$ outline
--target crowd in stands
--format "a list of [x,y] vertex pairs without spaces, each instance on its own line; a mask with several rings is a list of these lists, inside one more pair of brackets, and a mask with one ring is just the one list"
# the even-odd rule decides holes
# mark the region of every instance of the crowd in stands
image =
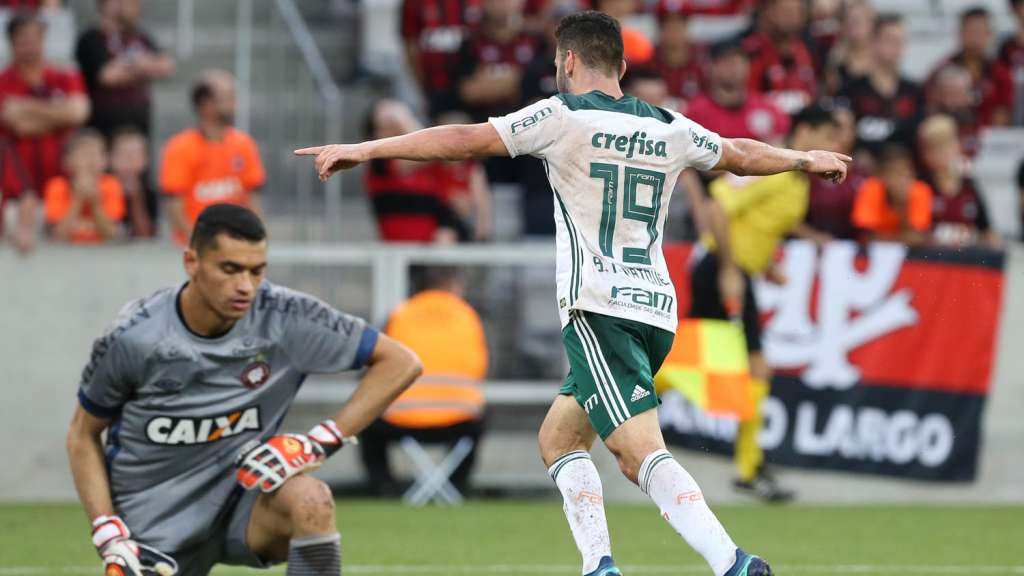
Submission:
[[[917,245],[1000,246],[980,190],[973,177],[973,164],[985,128],[1024,123],[1013,78],[1024,78],[1024,0],[1008,0],[1018,23],[1014,34],[997,40],[988,9],[963,3],[958,13],[958,45],[919,83],[904,77],[906,25],[897,15],[879,12],[870,0],[402,0],[398,23],[408,70],[423,96],[419,107],[391,99],[375,102],[365,115],[365,138],[403,134],[427,124],[485,121],[556,93],[554,31],[562,16],[585,7],[601,10],[621,20],[628,70],[623,82],[626,92],[661,107],[675,109],[722,135],[782,143],[792,138],[793,117],[813,106],[829,110],[836,126],[831,148],[854,155],[849,178],[841,184],[810,178],[805,219],[791,234],[823,243],[832,239],[895,240]],[[10,59],[0,77],[0,238],[26,253],[42,238],[73,243],[97,243],[126,238],[154,238],[164,230],[178,243],[187,238],[195,215],[207,204],[228,201],[258,207],[256,192],[266,179],[259,151],[252,138],[233,127],[234,81],[227,72],[205,72],[197,79],[191,96],[197,122],[165,143],[151,142],[152,83],[173,74],[176,64],[139,25],[140,0],[97,0],[99,18],[76,37],[73,67],[48,62],[43,48],[48,28],[40,14],[60,8],[60,0],[0,0],[0,11],[5,11]],[[493,189],[518,189],[521,237],[554,235],[552,196],[541,161],[527,157],[451,163],[374,162],[364,170],[365,188],[377,218],[378,238],[386,242],[484,242],[494,237]],[[690,30],[696,18],[722,17],[745,25],[709,43],[697,42]],[[706,192],[717,175],[684,173],[679,185]],[[669,226],[677,238],[694,238],[696,225]],[[1024,164],[1020,165],[1019,189],[1024,199]]]
[[[60,7],[60,1],[1,0],[0,9],[6,10],[10,62],[0,74],[0,238],[9,238],[19,252],[30,252],[42,236],[59,243],[94,244],[129,238],[156,238],[162,212],[174,242],[184,243],[199,212],[207,205],[220,202],[240,203],[259,209],[255,192],[264,183],[264,169],[254,140],[234,127],[235,96],[233,76],[223,71],[205,71],[195,82],[191,96],[196,123],[162,144],[151,141],[152,99],[151,84],[174,73],[175,61],[160,50],[153,38],[139,26],[140,0],[97,0],[98,21],[78,35],[74,51],[75,67],[48,62],[44,48],[47,25],[41,14]],[[154,144],[163,145],[159,167],[149,160]],[[13,229],[3,235],[5,219]]]
[[[958,14],[958,45],[919,84],[903,76],[907,28],[899,15],[877,12],[871,0],[403,0],[400,25],[407,63],[424,96],[423,116],[437,123],[463,117],[475,121],[510,112],[555,92],[553,31],[560,17],[574,10],[590,8],[603,11],[621,21],[628,70],[623,81],[625,91],[656,105],[677,110],[721,135],[781,143],[791,136],[791,118],[813,105],[832,112],[837,133],[831,147],[856,158],[847,181],[839,185],[812,177],[806,219],[792,234],[820,242],[832,239],[893,240],[916,245],[999,246],[983,198],[971,174],[983,129],[1013,124],[1024,112],[1014,109],[1014,75],[1024,75],[1024,0],[1009,0],[1017,21],[1017,33],[997,43],[987,8],[964,3]],[[524,236],[553,234],[551,197],[540,162],[530,157],[484,162],[490,185],[519,185]],[[384,221],[411,213],[447,228],[449,188],[429,186],[389,188]],[[721,15],[748,22],[743,30],[705,45],[692,40],[690,29],[694,17]],[[382,177],[395,182],[409,167],[381,166],[369,176],[371,195]],[[684,174],[680,185],[706,189],[715,175]],[[422,199],[415,206],[393,199],[406,193]],[[451,236],[423,234],[415,239],[428,242]],[[656,27],[636,25],[654,19]]]

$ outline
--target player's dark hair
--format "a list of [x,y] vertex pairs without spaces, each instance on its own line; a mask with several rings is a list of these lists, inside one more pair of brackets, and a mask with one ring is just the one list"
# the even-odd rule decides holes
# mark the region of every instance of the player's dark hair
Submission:
[[901,15],[894,13],[883,13],[877,15],[874,26],[874,35],[878,35],[883,29],[889,26],[903,26],[903,19]]
[[193,86],[191,93],[191,99],[194,109],[198,110],[201,105],[207,101],[213,99],[214,95],[213,86],[204,78],[196,82]]
[[976,18],[981,18],[990,19],[990,12],[984,5],[975,5],[967,8],[960,13],[960,26],[962,27],[966,25],[967,21]]
[[230,237],[255,243],[266,239],[266,231],[262,222],[255,212],[247,208],[232,204],[214,204],[204,209],[198,217],[193,229],[189,244],[192,249],[199,253],[216,244],[216,237],[221,234],[225,234]]
[[588,67],[610,74],[618,74],[624,55],[624,49],[620,24],[613,18],[605,14],[590,9],[568,15],[561,20],[555,32],[559,53],[563,54],[570,49]]
[[1016,8],[1022,4],[1024,4],[1024,0],[1009,0],[1008,4],[1011,10],[1016,10]]
[[35,25],[40,27],[40,29],[45,29],[45,23],[39,19],[37,15],[34,11],[26,10],[17,10],[11,17],[6,26],[6,33],[9,41],[13,41],[15,35],[26,26]]
[[839,126],[835,116],[834,108],[818,103],[813,103],[798,111],[792,118],[790,133],[791,137],[801,125],[814,129],[825,125]]

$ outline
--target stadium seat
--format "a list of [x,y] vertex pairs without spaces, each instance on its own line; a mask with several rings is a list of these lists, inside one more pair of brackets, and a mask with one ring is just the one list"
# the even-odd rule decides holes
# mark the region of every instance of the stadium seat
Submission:
[[432,501],[445,505],[461,505],[464,497],[451,482],[450,477],[455,470],[470,454],[474,445],[473,438],[461,437],[439,462],[434,461],[418,441],[410,436],[401,438],[400,445],[404,453],[409,456],[417,470],[415,481],[403,497],[403,501],[412,506],[423,506]]

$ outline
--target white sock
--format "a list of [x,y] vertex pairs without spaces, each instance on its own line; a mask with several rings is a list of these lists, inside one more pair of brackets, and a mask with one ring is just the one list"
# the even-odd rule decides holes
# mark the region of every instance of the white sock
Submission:
[[662,449],[651,453],[644,459],[639,472],[638,483],[642,491],[648,495],[660,509],[662,515],[685,541],[708,562],[716,576],[722,576],[731,568],[735,561],[736,546],[704,500],[703,494],[693,478],[672,456],[667,450]]
[[548,471],[563,496],[563,508],[575,541],[582,557],[582,573],[586,574],[596,569],[602,557],[611,555],[610,548],[610,540],[603,502],[603,491],[600,478],[589,454],[584,451],[574,451],[561,456],[551,466]]

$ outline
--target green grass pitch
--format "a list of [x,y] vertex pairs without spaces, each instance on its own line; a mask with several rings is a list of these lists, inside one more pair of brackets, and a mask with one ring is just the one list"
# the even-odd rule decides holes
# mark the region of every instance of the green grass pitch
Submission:
[[[716,512],[739,544],[770,559],[779,575],[825,575],[890,576],[943,574],[969,575],[1024,575],[1020,530],[1024,517],[1024,507],[824,506],[763,507],[755,506],[721,506]],[[344,574],[407,574],[425,576],[492,574],[529,576],[540,574],[579,575],[578,557],[558,502],[472,502],[460,508],[406,508],[397,503],[338,500],[338,522],[343,540]],[[80,509],[73,505],[0,505],[0,575],[102,574],[89,541],[87,523]],[[650,505],[608,505],[608,514],[615,556],[626,576],[650,574],[710,574],[699,557],[687,548]],[[212,573],[216,576],[269,573],[222,566]],[[283,575],[283,568],[268,572]]]

